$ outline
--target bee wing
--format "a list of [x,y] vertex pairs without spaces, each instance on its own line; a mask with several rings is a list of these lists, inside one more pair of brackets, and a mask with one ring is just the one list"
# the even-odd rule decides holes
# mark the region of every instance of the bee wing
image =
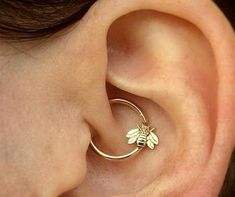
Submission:
[[138,134],[139,136],[139,130],[137,127],[136,129],[132,129],[127,133],[126,137],[128,138],[132,138],[137,136]]
[[149,139],[153,144],[158,145],[159,141],[159,140],[156,134],[152,132],[151,131],[148,137]]
[[128,143],[128,144],[132,144],[136,142],[139,136],[139,134],[133,137],[129,138]]
[[149,135],[147,138],[147,145],[150,149],[154,149],[155,145],[154,144],[149,138]]

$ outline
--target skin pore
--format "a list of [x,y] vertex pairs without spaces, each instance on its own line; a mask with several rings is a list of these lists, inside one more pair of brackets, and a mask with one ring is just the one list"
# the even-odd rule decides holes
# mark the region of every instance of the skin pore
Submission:
[[[100,0],[89,9],[82,19],[69,28],[61,31],[46,39],[32,40],[33,37],[46,36],[39,31],[17,34],[31,40],[26,42],[10,42],[1,39],[0,76],[0,130],[0,196],[111,196],[217,196],[222,185],[234,146],[235,139],[233,114],[235,106],[234,84],[235,76],[235,65],[234,61],[235,37],[232,28],[220,11],[211,1],[166,1],[138,0],[125,2],[118,0]],[[136,115],[124,107],[110,107],[108,98],[122,97],[137,103],[148,115],[152,126],[156,127],[160,140],[160,146],[153,152],[145,151],[132,160],[121,163],[114,163],[101,159],[88,148],[91,136],[105,151],[118,154],[131,150],[126,144],[125,132],[137,122]],[[14,40],[20,39],[13,30],[8,36]]]

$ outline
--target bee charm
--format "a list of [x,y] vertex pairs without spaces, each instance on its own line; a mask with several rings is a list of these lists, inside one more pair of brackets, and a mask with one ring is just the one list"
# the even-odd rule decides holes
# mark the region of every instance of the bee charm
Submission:
[[149,128],[151,127],[145,124],[147,123],[142,123],[140,126],[138,123],[137,128],[133,129],[132,129],[127,133],[126,137],[129,138],[128,143],[128,144],[132,144],[136,142],[137,146],[142,148],[146,146],[146,143],[148,147],[153,150],[155,147],[155,145],[158,145],[159,141],[157,135],[154,133],[153,132],[154,128]]

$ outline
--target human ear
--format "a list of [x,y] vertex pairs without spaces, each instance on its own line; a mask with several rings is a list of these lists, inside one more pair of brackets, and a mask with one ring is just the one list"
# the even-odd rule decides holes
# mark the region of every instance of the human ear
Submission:
[[[113,118],[106,94],[110,97],[122,97],[133,101],[142,107],[147,114],[152,125],[157,128],[160,141],[159,146],[153,151],[144,151],[131,160],[118,163],[107,161],[90,151],[88,155],[88,174],[83,184],[79,186],[77,190],[65,195],[72,196],[83,194],[91,196],[108,196],[122,194],[152,196],[217,196],[222,183],[226,169],[234,144],[234,122],[232,114],[235,108],[233,87],[235,65],[233,61],[235,45],[235,39],[232,29],[225,18],[212,2],[196,1],[175,2],[169,1],[160,2],[143,0],[126,2],[116,1],[99,1],[87,14],[81,24],[86,30],[86,35],[89,39],[96,30],[96,35],[86,52],[91,57],[91,61],[103,76],[98,79],[103,80],[99,90],[104,96],[95,94],[99,102],[90,106],[88,111],[84,110],[84,116],[86,120],[93,128],[93,138],[103,149],[114,154],[120,154],[130,149],[125,144],[126,129],[136,120],[126,108],[116,108],[112,110],[117,122]],[[76,31],[73,31],[70,38],[75,43]],[[102,118],[96,115],[102,113]],[[106,11],[112,8],[112,12]],[[76,46],[71,44],[72,48]]]

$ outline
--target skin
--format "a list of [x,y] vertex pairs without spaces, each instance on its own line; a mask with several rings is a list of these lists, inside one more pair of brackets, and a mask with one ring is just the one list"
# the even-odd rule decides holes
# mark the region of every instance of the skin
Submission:
[[[235,35],[227,20],[212,1],[199,0],[195,1],[163,1],[141,0],[130,1],[114,0],[99,0],[88,12],[83,19],[70,28],[46,40],[11,44],[1,40],[0,51],[0,127],[0,196],[26,196],[52,197],[61,195],[65,197],[86,196],[191,196],[212,197],[217,196],[222,185],[230,157],[235,144],[235,118],[233,114],[235,109],[235,65],[234,61],[235,51]],[[137,116],[126,108],[118,107],[111,108],[107,97],[122,97],[137,103],[148,115],[151,125],[155,128],[160,140],[159,146],[153,151],[144,151],[136,157],[128,161],[117,163],[104,160],[90,150],[89,143],[91,138],[108,153],[121,154],[130,150],[125,138],[126,131],[136,125]]]

